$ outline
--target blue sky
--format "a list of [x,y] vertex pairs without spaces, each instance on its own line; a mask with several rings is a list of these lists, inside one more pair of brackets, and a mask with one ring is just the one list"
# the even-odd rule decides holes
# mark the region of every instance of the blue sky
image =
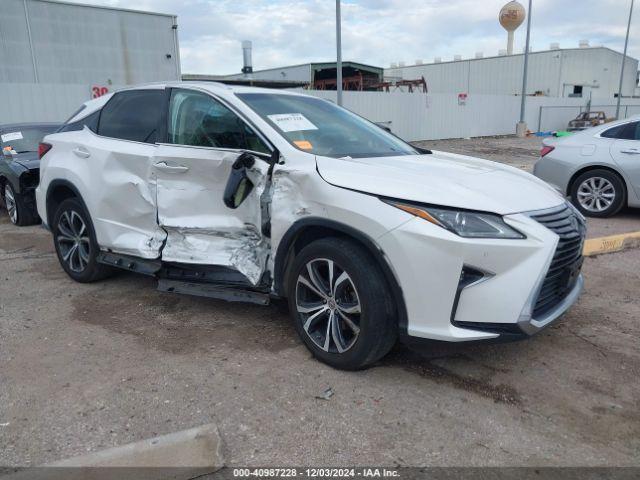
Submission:
[[[223,74],[239,72],[242,65],[240,41],[245,39],[254,41],[254,70],[312,61],[325,61],[335,58],[335,1],[328,0],[82,0],[80,2],[178,14],[182,65],[183,73]],[[436,57],[451,59],[458,54],[466,58],[473,57],[476,52],[484,52],[485,56],[496,55],[499,49],[506,48],[506,33],[498,23],[498,12],[507,0],[343,0],[343,59],[387,67],[392,62],[404,61],[408,65],[419,59],[429,63]],[[533,50],[546,50],[553,41],[565,48],[577,47],[580,40],[587,39],[593,45],[603,45],[622,52],[630,0],[533,0],[532,33]],[[640,58],[640,13],[636,12],[632,26],[629,55]],[[516,33],[516,51],[523,52],[525,31],[524,26]]]

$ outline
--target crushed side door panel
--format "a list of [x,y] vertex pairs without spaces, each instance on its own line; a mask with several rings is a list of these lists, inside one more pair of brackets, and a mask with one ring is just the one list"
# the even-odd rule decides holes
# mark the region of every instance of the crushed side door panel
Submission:
[[162,168],[155,168],[158,200],[158,223],[167,233],[167,240],[162,252],[162,260],[166,262],[226,266],[239,271],[254,285],[258,284],[263,275],[270,250],[270,241],[262,232],[263,216],[261,202],[267,183],[269,164],[258,160],[248,173],[255,187],[242,204],[237,209],[230,209],[223,203],[223,194],[233,163],[240,154],[236,151],[228,151],[205,148],[160,145],[154,163],[188,168],[183,173],[170,173]]

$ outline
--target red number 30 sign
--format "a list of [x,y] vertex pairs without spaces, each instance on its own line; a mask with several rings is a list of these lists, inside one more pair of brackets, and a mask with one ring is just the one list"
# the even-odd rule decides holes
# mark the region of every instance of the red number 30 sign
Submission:
[[105,86],[92,86],[91,89],[91,98],[94,99],[102,96],[108,93],[109,93],[109,88]]

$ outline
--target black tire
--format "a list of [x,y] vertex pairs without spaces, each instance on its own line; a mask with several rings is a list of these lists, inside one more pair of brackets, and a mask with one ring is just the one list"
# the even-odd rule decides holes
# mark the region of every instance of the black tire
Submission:
[[[27,205],[22,195],[16,193],[9,181],[6,181],[2,196],[9,215],[9,218],[12,223],[18,226],[25,226],[39,223],[39,218],[35,212],[30,208]],[[8,196],[13,199],[13,204],[15,209],[15,213],[13,216],[10,211],[10,201],[7,200]]]
[[[570,194],[572,202],[581,213],[586,216],[600,218],[610,217],[618,213],[626,205],[626,190],[624,182],[620,176],[611,171],[603,169],[594,169],[586,172],[578,176],[573,182],[570,187]],[[603,179],[607,181],[613,190],[614,197],[610,205],[605,208],[601,209],[592,210],[582,205],[579,199],[581,186],[591,179],[598,181],[597,179]],[[606,192],[611,192],[611,189]]]
[[[91,283],[105,278],[113,273],[113,269],[96,261],[99,250],[93,225],[90,217],[81,201],[76,198],[70,198],[62,202],[55,213],[51,228],[56,252],[61,265],[67,274],[74,280],[81,283]],[[78,233],[75,237],[83,240],[75,242],[67,240],[74,236],[68,233]],[[75,254],[68,255],[74,244],[76,244]],[[80,226],[80,221],[85,225],[84,231]]]
[[[287,288],[289,307],[298,334],[315,357],[332,367],[345,370],[358,370],[371,365],[386,355],[396,343],[398,332],[390,290],[382,272],[371,255],[356,243],[347,239],[332,237],[318,240],[303,248],[294,260],[288,276]],[[329,261],[333,262],[334,286],[330,288],[328,281],[318,281],[324,288],[322,298],[306,285],[299,283],[300,276],[309,281],[311,277],[306,266],[311,263],[315,278],[329,278]],[[310,313],[299,312],[298,305],[316,308]],[[319,345],[325,346],[326,334],[329,329],[333,331],[326,350]],[[335,324],[336,333],[334,334],[330,317],[332,312],[338,320]],[[345,315],[359,330],[358,334],[344,319]],[[360,313],[345,313],[345,309],[354,310],[359,309]],[[338,341],[342,343],[343,351],[338,351]],[[308,320],[317,313],[316,319]],[[320,312],[323,303],[325,311]],[[308,330],[304,326],[309,321]],[[325,336],[321,337],[324,330]]]

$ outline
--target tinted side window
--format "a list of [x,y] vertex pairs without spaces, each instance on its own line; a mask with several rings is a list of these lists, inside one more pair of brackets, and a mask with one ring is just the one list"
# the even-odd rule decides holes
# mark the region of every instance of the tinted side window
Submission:
[[98,134],[109,137],[148,143],[156,143],[158,132],[158,128],[162,114],[164,90],[135,90],[116,93],[102,109],[98,126]]
[[95,133],[97,133],[98,122],[100,114],[100,109],[84,118],[72,123],[68,123],[62,126],[58,131],[59,132],[79,131],[83,129],[85,125],[91,130]]
[[269,149],[250,127],[234,113],[225,106],[206,94],[189,90],[173,89],[171,95],[168,122],[168,142],[173,144],[208,147],[250,150],[263,153],[269,153]]
[[633,122],[626,124],[617,126],[607,130],[601,134],[602,137],[615,139],[636,140],[640,140],[640,132],[639,130],[640,122]]

